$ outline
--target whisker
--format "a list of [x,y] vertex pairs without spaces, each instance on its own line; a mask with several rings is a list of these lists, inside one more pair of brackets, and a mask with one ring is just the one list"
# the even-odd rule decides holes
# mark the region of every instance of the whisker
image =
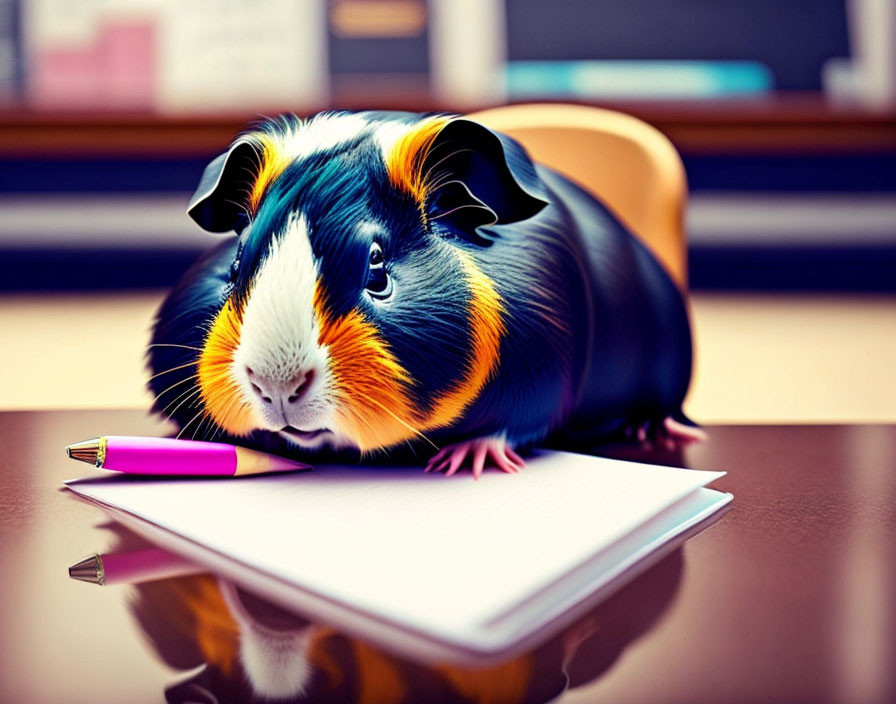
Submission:
[[447,170],[437,173],[427,188],[427,192],[431,195],[437,192],[445,184],[453,180],[457,180],[454,174]]
[[198,363],[194,360],[185,364],[179,365],[155,374],[151,376],[148,380],[151,380],[168,373],[196,365]]
[[198,418],[206,412],[203,407],[199,412],[190,419],[182,428],[175,438],[175,439],[179,439],[186,429]]
[[231,204],[236,206],[242,210],[246,214],[247,218],[251,221],[252,217],[252,213],[245,207],[245,205],[239,202],[228,199],[224,199],[224,201]]
[[153,401],[154,402],[160,399],[160,397],[172,389],[179,385],[189,381],[199,376],[198,372],[191,375],[172,384],[168,387],[154,396]]
[[441,158],[427,169],[426,173],[422,177],[422,181],[425,183],[429,177],[429,175],[435,168],[448,159],[461,153],[466,152],[470,152],[474,151],[470,148],[463,148],[454,151],[445,156]]
[[[186,391],[177,398],[183,397],[186,393],[186,398],[183,398],[167,416],[168,420],[173,420],[174,413],[185,403],[189,400],[191,402],[197,398],[200,392],[199,388]],[[164,415],[167,409],[171,404],[163,410],[162,412]],[[174,403],[177,399],[171,402]]]
[[482,206],[471,204],[467,205],[462,205],[445,212],[438,215],[430,218],[430,220],[437,220],[441,218],[463,209],[470,208],[474,208],[481,209],[485,210],[494,215],[494,211],[486,206]]
[[215,429],[209,441],[215,441],[219,437],[223,435],[223,429],[220,425],[216,425]]
[[211,433],[210,435],[206,435],[206,439],[211,442],[221,429],[221,428],[211,413],[207,412],[206,415],[208,426],[203,432],[205,434]]
[[201,352],[203,351],[202,348],[187,345],[168,343],[154,343],[147,345],[148,348],[159,347],[167,347],[185,349]]
[[195,431],[194,430],[193,439],[194,439],[198,436],[202,438],[207,431],[208,433],[208,429],[202,430],[204,424],[209,423],[209,429],[214,423],[210,414],[206,413],[204,418],[200,420]]
[[196,386],[197,387],[191,387],[182,392],[164,406],[166,407],[162,409],[163,414],[171,405],[175,403],[180,399],[189,394],[193,393],[193,394],[197,393],[201,391],[200,387]]
[[424,440],[438,450],[438,446],[434,443],[421,431],[409,424],[379,402],[363,393],[356,390],[355,393],[363,399],[377,406],[391,416],[407,429]]
[[193,431],[190,436],[191,441],[195,441],[199,432],[200,428],[202,427],[203,423],[206,419],[206,415],[203,413]]

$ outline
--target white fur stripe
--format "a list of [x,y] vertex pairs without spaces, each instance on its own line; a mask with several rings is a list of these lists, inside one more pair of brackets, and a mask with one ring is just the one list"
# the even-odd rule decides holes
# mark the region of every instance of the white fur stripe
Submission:
[[289,381],[298,372],[311,366],[318,355],[316,323],[313,307],[313,296],[318,273],[317,264],[314,259],[304,217],[301,213],[292,213],[282,234],[272,239],[269,248],[251,285],[250,294],[244,310],[240,347],[237,356],[266,378],[276,381]]
[[333,149],[341,144],[356,138],[370,126],[368,121],[362,114],[350,113],[332,115],[324,114],[316,116],[310,120],[297,123],[291,130],[279,137],[283,156],[292,160],[298,160],[314,154]]

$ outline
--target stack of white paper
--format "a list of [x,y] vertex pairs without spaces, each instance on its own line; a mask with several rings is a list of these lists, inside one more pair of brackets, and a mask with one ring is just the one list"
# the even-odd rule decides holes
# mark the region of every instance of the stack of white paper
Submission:
[[477,483],[468,474],[450,478],[405,468],[318,467],[311,473],[218,480],[157,480],[118,476],[69,482],[70,489],[113,510],[116,517],[157,543],[201,563],[281,605],[402,652],[458,662],[508,656],[550,635],[602,598],[622,574],[698,524],[729,502],[732,496],[702,487],[724,473],[667,468],[559,452],[540,452],[518,476],[487,471]]

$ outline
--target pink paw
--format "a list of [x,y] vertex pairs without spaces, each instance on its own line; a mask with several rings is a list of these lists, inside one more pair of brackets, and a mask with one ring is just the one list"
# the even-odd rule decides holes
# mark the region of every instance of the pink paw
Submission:
[[635,439],[645,447],[649,449],[658,444],[670,451],[690,444],[704,441],[709,437],[702,429],[681,423],[668,416],[661,423],[655,422],[646,422],[638,426],[633,426],[626,429],[626,437]]
[[503,435],[479,438],[445,446],[428,462],[425,471],[439,472],[447,468],[446,477],[454,474],[460,469],[467,457],[471,456],[471,466],[474,479],[478,479],[484,469],[493,466],[507,473],[517,473],[525,466],[525,462],[507,443]]
[[699,428],[683,424],[669,417],[664,420],[663,426],[667,439],[680,444],[685,445],[698,442],[705,442],[708,438],[706,432]]

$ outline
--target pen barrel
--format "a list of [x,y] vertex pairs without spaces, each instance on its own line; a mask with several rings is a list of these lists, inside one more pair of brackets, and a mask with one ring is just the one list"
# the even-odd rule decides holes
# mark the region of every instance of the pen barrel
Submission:
[[101,556],[104,573],[104,584],[109,585],[122,583],[134,584],[202,573],[207,571],[196,564],[160,548],[150,548],[133,552],[106,554]]
[[225,444],[180,440],[168,438],[106,436],[105,460],[102,465],[104,469],[151,475],[232,476],[237,470],[237,454],[234,446]]

